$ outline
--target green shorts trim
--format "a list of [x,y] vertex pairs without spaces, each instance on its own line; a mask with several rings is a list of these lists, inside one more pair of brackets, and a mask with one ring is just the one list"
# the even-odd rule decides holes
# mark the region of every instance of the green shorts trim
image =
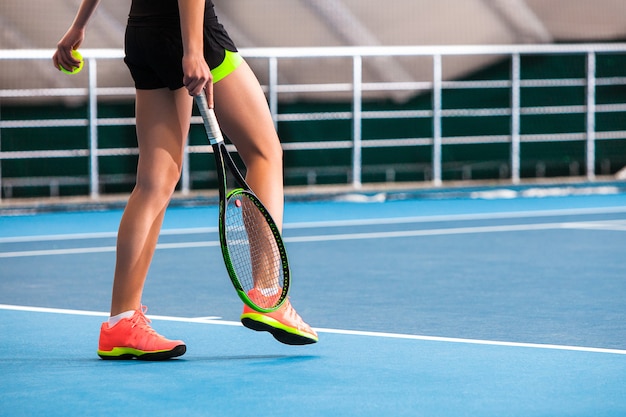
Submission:
[[216,83],[223,79],[236,70],[243,61],[243,59],[239,53],[225,50],[225,56],[223,61],[220,65],[215,68],[211,70],[213,77],[213,83]]

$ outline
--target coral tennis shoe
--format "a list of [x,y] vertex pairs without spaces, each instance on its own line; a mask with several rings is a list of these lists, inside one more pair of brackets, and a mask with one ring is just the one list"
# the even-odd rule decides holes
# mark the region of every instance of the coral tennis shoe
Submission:
[[[314,330],[306,323],[301,318],[291,305],[288,298],[279,309],[270,313],[259,313],[245,304],[241,318],[242,324],[246,327],[256,331],[266,331],[271,333],[275,339],[282,343],[293,345],[302,345],[316,343],[318,340],[318,336]],[[257,289],[251,289],[248,295],[253,301],[261,297],[266,297]]]
[[132,317],[122,319],[110,328],[108,322],[102,323],[99,342],[98,355],[103,359],[131,359],[136,358],[142,360],[163,360],[183,355],[187,351],[184,342],[177,340],[169,340],[159,334],[149,326],[150,320],[144,315],[148,308],[144,306],[137,309]]

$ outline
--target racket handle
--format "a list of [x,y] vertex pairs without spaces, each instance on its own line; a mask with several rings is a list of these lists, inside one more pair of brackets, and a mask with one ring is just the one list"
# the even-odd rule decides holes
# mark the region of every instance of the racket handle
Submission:
[[216,117],[213,109],[208,107],[207,99],[204,93],[202,93],[194,97],[194,98],[199,110],[202,117],[205,128],[210,144],[212,145],[223,142],[223,136]]

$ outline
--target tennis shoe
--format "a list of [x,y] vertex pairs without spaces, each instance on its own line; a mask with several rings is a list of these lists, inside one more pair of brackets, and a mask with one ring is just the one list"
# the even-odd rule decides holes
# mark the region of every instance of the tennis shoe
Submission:
[[183,355],[186,351],[186,345],[181,340],[169,340],[157,333],[150,325],[150,321],[145,315],[148,307],[142,306],[131,317],[122,319],[111,328],[107,322],[102,323],[97,354],[103,359],[109,360],[118,359],[116,360],[135,359],[155,361],[168,359]]
[[[244,326],[255,331],[266,331],[272,334],[275,339],[282,343],[290,345],[304,345],[318,342],[318,335],[308,324],[304,322],[292,306],[288,298],[280,308],[275,311],[268,313],[261,313],[244,304],[243,314],[241,316],[241,321]],[[256,303],[263,305],[267,305],[267,303],[259,303],[260,297],[266,297],[258,289],[254,288],[248,292],[248,296]]]

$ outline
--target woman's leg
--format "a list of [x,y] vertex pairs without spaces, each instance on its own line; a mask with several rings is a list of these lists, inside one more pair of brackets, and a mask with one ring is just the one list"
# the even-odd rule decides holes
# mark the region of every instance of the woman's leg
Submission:
[[[271,117],[265,97],[254,74],[244,61],[237,69],[214,86],[214,94],[215,110],[223,130],[236,146],[247,168],[246,180],[270,212],[278,226],[282,228],[284,199],[283,188],[283,171],[282,148]],[[296,345],[315,343],[319,340],[317,334],[294,310],[288,299],[277,311],[269,313],[258,313],[245,305],[241,319],[244,326],[257,331],[269,331],[279,342]]]
[[271,117],[265,96],[255,76],[244,60],[236,70],[214,85],[215,110],[221,127],[229,138],[235,145],[246,166],[246,181],[268,209],[274,220],[280,228],[282,227],[284,198],[283,191],[283,159],[282,148]]
[[144,285],[158,238],[166,208],[180,176],[184,146],[188,133],[191,114],[192,100],[185,88],[173,91],[167,89],[147,90],[138,90],[136,100],[137,135],[139,150],[136,185],[129,199],[119,227],[117,243],[117,254],[111,306],[111,316],[139,308]]

